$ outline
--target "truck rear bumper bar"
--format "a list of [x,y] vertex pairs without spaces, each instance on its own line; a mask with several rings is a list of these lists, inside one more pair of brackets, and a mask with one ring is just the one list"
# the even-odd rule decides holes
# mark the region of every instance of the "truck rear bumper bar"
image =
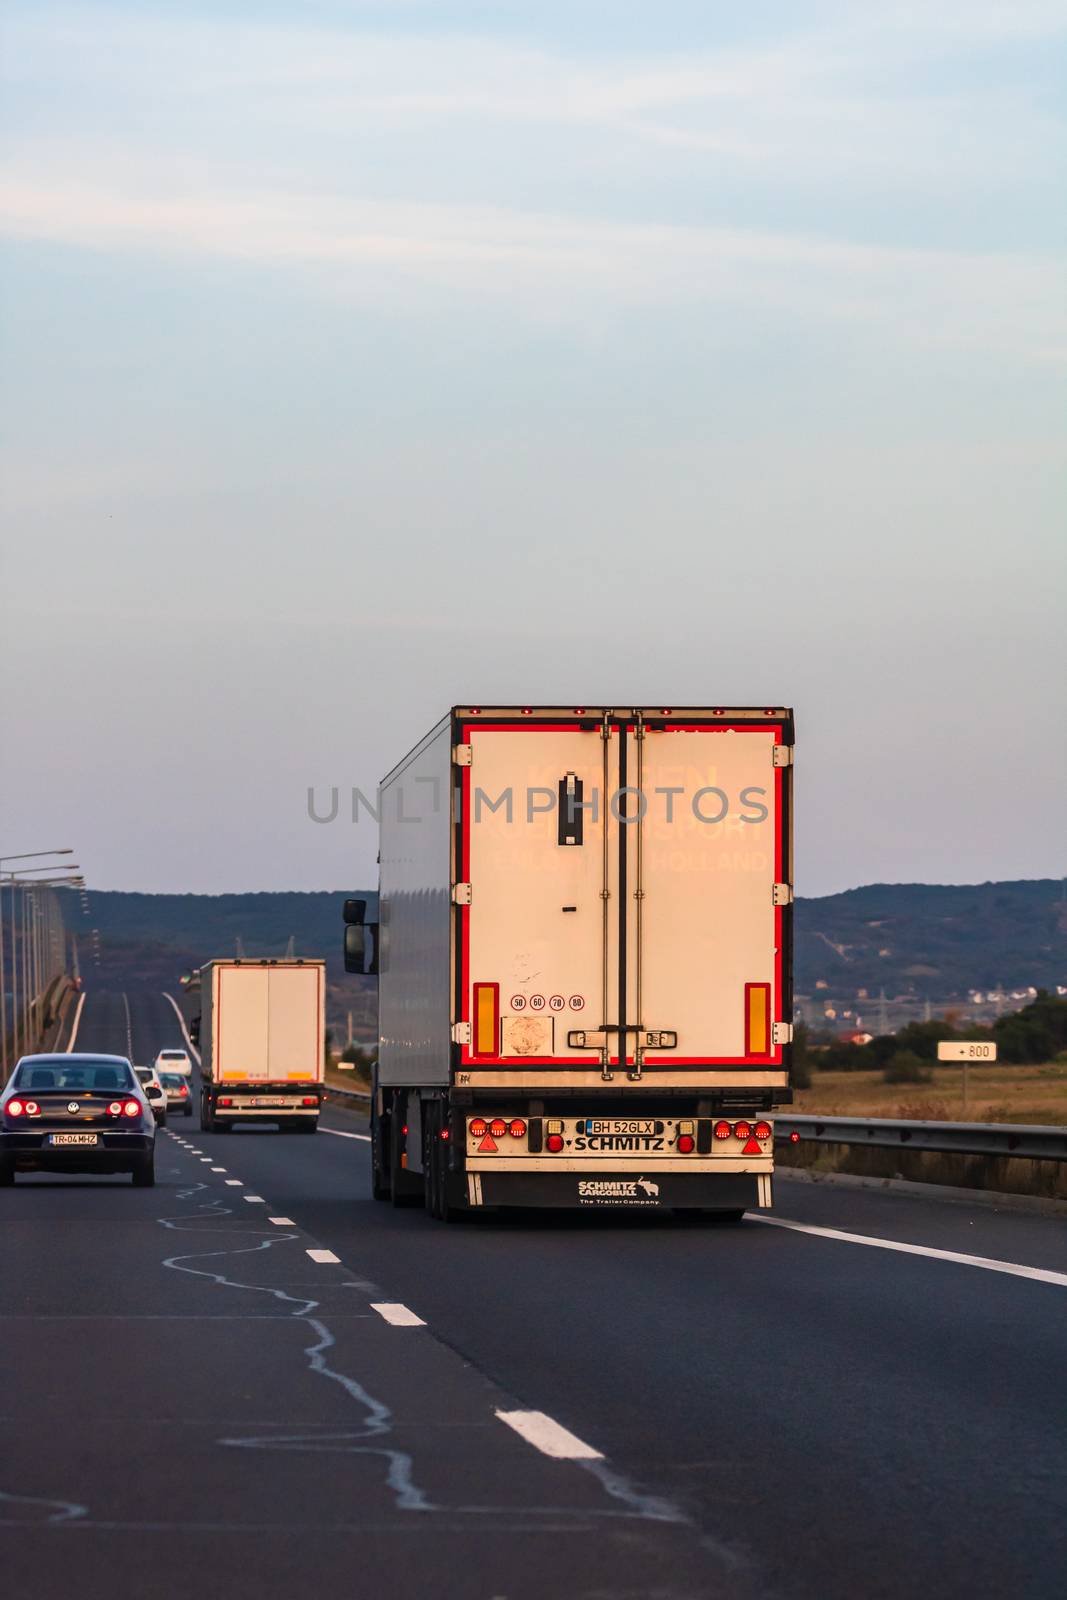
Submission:
[[601,1208],[688,1209],[712,1211],[769,1208],[773,1202],[771,1171],[760,1173],[713,1174],[664,1170],[664,1164],[648,1164],[642,1172],[615,1169],[611,1172],[569,1171],[518,1171],[509,1163],[510,1171],[467,1171],[467,1197],[469,1205],[578,1209]]

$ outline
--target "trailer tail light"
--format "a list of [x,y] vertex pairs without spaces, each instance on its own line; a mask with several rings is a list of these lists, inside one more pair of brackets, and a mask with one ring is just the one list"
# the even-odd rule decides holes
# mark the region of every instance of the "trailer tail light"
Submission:
[[494,1139],[500,1139],[506,1136],[508,1129],[508,1124],[503,1118],[494,1118],[490,1125],[489,1131]]
[[750,983],[745,985],[745,1056],[762,1056],[769,1053],[771,1033],[770,1026],[770,983]]
[[122,1110],[125,1117],[130,1118],[138,1117],[141,1112],[141,1107],[138,1101],[131,1099],[127,1099],[123,1104]]
[[232,1107],[234,1103],[233,1098],[229,1096],[220,1096],[217,1103],[222,1107]]
[[734,1136],[741,1140],[749,1140],[752,1136],[752,1129],[749,1123],[745,1121],[740,1121],[734,1125]]
[[677,1140],[677,1148],[680,1153],[687,1154],[693,1151],[695,1143],[693,1136],[688,1134],[681,1134]]
[[795,1144],[800,1142],[800,1135],[797,1130],[793,1130],[790,1132],[789,1139],[790,1143]]
[[318,1105],[317,1099],[313,1096],[304,1096],[302,1099],[302,1105],[306,1107],[313,1107]]
[[440,1130],[440,1139],[445,1142],[450,1141],[450,1131],[447,1127]]
[[511,1121],[508,1127],[508,1133],[511,1137],[518,1138],[524,1137],[527,1131],[527,1124],[522,1118],[516,1118]]
[[564,1143],[562,1135],[558,1134],[549,1134],[546,1139],[546,1148],[551,1153],[560,1153],[563,1149]]
[[496,1055],[499,1024],[499,985],[494,983],[476,983],[473,988],[473,1055],[483,1057]]
[[484,1118],[476,1117],[471,1120],[468,1131],[471,1138],[482,1139],[486,1134],[488,1130],[488,1125]]
[[716,1121],[713,1131],[715,1139],[720,1140],[727,1140],[731,1135],[732,1131],[730,1123],[724,1120]]
[[767,1121],[758,1121],[754,1127],[753,1133],[755,1138],[759,1140],[766,1140],[772,1138],[772,1127]]

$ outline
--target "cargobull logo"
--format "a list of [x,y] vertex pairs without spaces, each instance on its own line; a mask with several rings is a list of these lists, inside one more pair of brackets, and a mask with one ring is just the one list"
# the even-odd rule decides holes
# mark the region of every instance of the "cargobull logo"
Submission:
[[581,1205],[609,1205],[654,1206],[659,1204],[660,1185],[642,1176],[635,1180],[612,1180],[598,1179],[580,1180],[578,1184],[578,1198]]

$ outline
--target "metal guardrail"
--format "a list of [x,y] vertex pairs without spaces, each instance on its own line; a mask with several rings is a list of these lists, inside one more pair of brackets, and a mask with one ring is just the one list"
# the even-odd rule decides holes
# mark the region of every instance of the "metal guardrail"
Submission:
[[[989,1123],[959,1123],[889,1119],[783,1115],[779,1111],[774,1118],[774,1135],[776,1143],[809,1142],[906,1150],[921,1150],[968,1155],[1067,1161],[1067,1127]],[[372,1097],[369,1092],[326,1085],[326,1094],[367,1105]],[[791,1139],[794,1132],[800,1136],[796,1142]]]
[[323,1087],[325,1094],[335,1096],[343,1100],[349,1100],[358,1102],[362,1104],[369,1104],[372,1098],[370,1091],[347,1089],[324,1083]]
[[905,1150],[923,1150],[947,1153],[1067,1161],[1067,1127],[990,1123],[960,1123],[869,1118],[794,1116],[777,1113],[774,1119],[775,1142],[797,1142],[790,1138],[795,1131],[800,1141]]

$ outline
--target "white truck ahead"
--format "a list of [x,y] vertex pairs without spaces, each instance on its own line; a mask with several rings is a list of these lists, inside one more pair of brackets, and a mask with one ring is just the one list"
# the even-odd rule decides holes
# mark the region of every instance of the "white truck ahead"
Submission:
[[793,715],[788,708],[637,708],[456,706],[386,778],[379,789],[380,885],[377,921],[369,921],[365,900],[346,901],[346,968],[379,973],[379,1055],[372,1086],[373,1187],[376,1198],[423,1203],[439,1219],[481,1207],[647,1208],[718,1212],[731,1219],[772,1203],[773,1108],[790,1102]]
[[204,964],[200,974],[201,1123],[205,1131],[227,1132],[235,1121],[251,1120],[277,1122],[282,1129],[312,1133],[317,1129],[324,1073],[325,962],[321,959],[299,960],[219,959]]

